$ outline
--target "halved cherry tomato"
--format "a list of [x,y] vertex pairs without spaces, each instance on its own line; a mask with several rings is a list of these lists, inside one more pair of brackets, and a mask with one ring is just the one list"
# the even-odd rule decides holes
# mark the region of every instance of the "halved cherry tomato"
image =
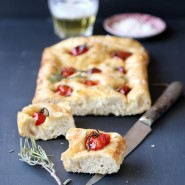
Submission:
[[90,74],[97,73],[101,73],[101,70],[97,68],[93,68],[89,70],[88,73]]
[[73,48],[69,53],[70,54],[74,56],[76,56],[86,53],[88,51],[88,47],[85,45],[80,45],[78,46]]
[[43,114],[38,112],[34,112],[36,113],[33,113],[32,117],[36,120],[36,124],[35,122],[36,126],[37,126],[45,122],[46,116]]
[[125,68],[122,66],[121,66],[117,68],[117,71],[122,73],[125,74],[126,72]]
[[87,80],[86,79],[83,83],[88,86],[93,86],[98,84],[98,81]]
[[57,88],[56,93],[63,96],[71,96],[72,92],[73,92],[73,90],[70,86],[64,85],[59,85]]
[[85,141],[85,145],[86,149],[91,150],[99,150],[101,149],[110,143],[110,135],[108,134],[103,133],[99,133],[99,131],[93,131],[86,137]]
[[131,90],[129,86],[125,85],[124,85],[120,87],[119,86],[118,92],[123,93],[121,94],[127,95],[130,91]]
[[65,67],[63,68],[62,69],[61,74],[63,77],[67,77],[75,73],[76,71],[76,69],[72,67]]
[[123,51],[115,51],[112,55],[112,57],[117,57],[123,59],[121,60],[126,60],[128,57],[132,55],[132,53]]

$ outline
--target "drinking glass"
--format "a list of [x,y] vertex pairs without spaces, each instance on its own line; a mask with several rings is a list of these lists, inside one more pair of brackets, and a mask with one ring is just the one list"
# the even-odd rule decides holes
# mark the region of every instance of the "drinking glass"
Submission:
[[99,0],[48,0],[48,4],[49,8],[52,18],[54,27],[54,31],[56,35],[63,39],[66,38],[76,36],[89,36],[93,34],[93,29],[97,14],[99,5]]

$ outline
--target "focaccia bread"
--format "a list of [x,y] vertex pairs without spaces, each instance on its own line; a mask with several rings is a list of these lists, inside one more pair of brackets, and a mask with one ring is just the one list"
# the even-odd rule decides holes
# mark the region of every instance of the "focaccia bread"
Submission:
[[[61,155],[61,159],[63,162],[64,168],[69,172],[88,173],[92,174],[96,173],[101,174],[108,174],[115,173],[120,169],[120,165],[122,164],[126,148],[125,141],[121,135],[117,133],[114,132],[106,133],[102,131],[99,131],[91,129],[74,128],[70,128],[67,133],[66,135],[66,139],[68,139],[69,143],[69,148]],[[94,132],[100,134],[106,134],[106,136],[97,136],[95,135],[93,139],[100,138],[98,137],[104,138],[100,141],[96,142],[96,140],[93,144],[93,140],[90,140],[90,148],[87,147],[88,143],[87,142],[90,137],[93,137],[92,133]],[[101,148],[102,142],[106,142],[107,134],[109,137],[109,141],[106,145]],[[95,143],[98,143],[97,146]]]
[[24,137],[27,137],[37,139],[47,140],[51,139],[56,138],[61,135],[65,135],[69,128],[74,127],[75,127],[74,120],[71,113],[70,107],[65,103],[54,104],[46,103],[39,103],[35,104],[32,104],[27,106],[22,109],[22,111],[18,112],[17,118],[18,130],[20,135]]
[[89,37],[78,37],[65,40],[44,50],[40,70],[38,75],[36,91],[33,99],[33,103],[40,102],[51,102],[53,103],[66,102],[70,105],[73,115],[106,115],[113,114],[117,116],[132,115],[141,113],[149,109],[151,105],[150,94],[149,94],[147,74],[148,55],[143,46],[137,41],[130,39],[111,36],[93,36]]

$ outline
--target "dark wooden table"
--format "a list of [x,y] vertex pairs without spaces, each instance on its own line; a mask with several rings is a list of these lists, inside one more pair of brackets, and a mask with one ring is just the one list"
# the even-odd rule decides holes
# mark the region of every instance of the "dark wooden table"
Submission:
[[[43,169],[39,167],[32,167],[20,161],[18,156],[20,136],[17,131],[17,112],[30,103],[34,94],[37,75],[39,69],[41,56],[43,48],[52,45],[60,40],[53,33],[52,23],[50,19],[0,19],[0,98],[1,96],[0,108],[0,184],[4,185],[8,185],[12,184],[17,185],[48,185],[55,184],[54,179]],[[153,131],[141,145],[132,153],[126,158],[118,174],[108,175],[96,184],[103,185],[110,185],[114,184],[119,185],[172,185],[176,184],[181,185],[185,183],[185,98],[184,95],[161,119],[157,121],[153,127]],[[149,68],[149,75],[151,96],[153,101],[159,96],[164,89],[164,86],[155,86],[154,83],[169,83],[177,80],[185,83],[185,19],[171,19],[167,21],[167,30],[162,34],[158,36],[140,41],[148,50],[151,57]],[[107,131],[115,131],[124,135],[139,117],[139,115],[128,117],[116,117],[112,116],[106,117],[96,117],[92,116],[82,117],[75,117],[77,127],[90,128],[95,128]],[[68,143],[63,136],[57,139],[49,141],[37,141],[51,156],[57,172],[59,176],[64,182],[68,177],[72,179],[71,185],[82,185],[86,183],[92,175],[67,173],[63,168],[60,158],[60,154],[67,149]],[[102,24],[102,20],[97,20],[95,27],[94,34],[107,34],[103,29]]]

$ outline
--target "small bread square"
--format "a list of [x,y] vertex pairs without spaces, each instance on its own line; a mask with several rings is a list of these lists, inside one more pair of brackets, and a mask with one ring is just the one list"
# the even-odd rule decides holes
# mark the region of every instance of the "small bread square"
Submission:
[[45,49],[43,53],[41,65],[37,80],[37,85],[34,98],[32,102],[50,102],[55,103],[64,102],[68,102],[71,108],[73,115],[78,115],[82,116],[87,115],[108,115],[112,114],[118,116],[133,115],[142,113],[150,108],[151,102],[148,85],[147,68],[149,57],[144,47],[140,43],[133,39],[123,38],[112,36],[93,36],[89,37],[82,37],[70,38]]
[[61,159],[63,162],[64,168],[69,172],[88,173],[92,174],[96,173],[101,174],[108,174],[115,173],[119,170],[123,160],[125,151],[126,149],[125,141],[121,135],[117,133],[113,132],[106,133],[102,131],[99,131],[99,133],[109,134],[110,138],[110,143],[105,146],[101,149],[97,150],[89,150],[86,148],[86,144],[85,144],[87,136],[94,131],[93,129],[71,128],[67,131],[66,138],[69,142],[69,148],[61,155]]
[[[69,128],[74,127],[75,127],[74,120],[71,113],[70,107],[65,103],[54,104],[46,103],[38,103],[36,104],[32,104],[27,106],[22,109],[22,111],[18,112],[17,118],[18,130],[20,135],[24,137],[27,137],[37,139],[47,140],[51,139],[56,138],[61,135],[65,135]],[[44,109],[43,114],[47,114],[43,123],[39,123],[39,125],[36,124],[36,121],[32,114],[40,112]]]

